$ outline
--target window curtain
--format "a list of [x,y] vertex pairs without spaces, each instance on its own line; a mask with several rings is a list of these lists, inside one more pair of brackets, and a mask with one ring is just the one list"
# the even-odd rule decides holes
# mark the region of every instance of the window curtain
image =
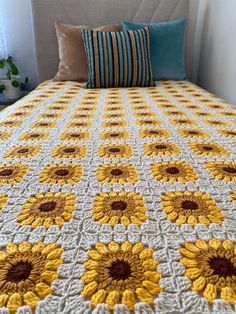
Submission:
[[5,37],[3,21],[2,14],[0,11],[0,59],[2,58],[6,58],[7,56],[7,50]]

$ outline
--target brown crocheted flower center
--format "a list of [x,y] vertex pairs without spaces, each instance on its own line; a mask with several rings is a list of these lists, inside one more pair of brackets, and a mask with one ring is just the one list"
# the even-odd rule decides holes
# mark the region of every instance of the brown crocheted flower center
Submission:
[[127,203],[123,201],[114,201],[111,205],[112,210],[119,210],[124,211],[127,207]]
[[70,135],[72,138],[80,138],[82,136],[79,134],[74,134],[74,133]]
[[118,137],[119,135],[119,133],[112,133],[111,132],[110,137]]
[[157,135],[161,132],[157,131],[156,131],[152,130],[154,131],[149,131],[150,134],[155,134]]
[[1,171],[0,172],[0,176],[9,176],[13,174],[13,170],[11,169],[6,169]]
[[51,202],[47,202],[40,205],[39,210],[42,212],[50,212],[54,210],[55,210],[57,203],[52,201]]
[[119,176],[123,174],[123,171],[119,169],[113,169],[112,171],[111,169],[111,174],[115,176]]
[[214,148],[210,146],[203,146],[203,149],[209,151],[215,150],[214,149]]
[[121,149],[119,148],[110,148],[109,151],[113,153],[116,153],[121,151]]
[[200,134],[196,131],[188,131],[188,134],[193,135],[197,135]]
[[36,133],[32,134],[29,136],[32,138],[36,138],[40,137],[40,135]]
[[21,281],[26,280],[30,275],[32,270],[32,266],[30,263],[26,262],[20,262],[15,265],[13,265],[11,269],[8,272],[6,277],[7,281],[18,283]]
[[66,153],[73,153],[77,150],[74,148],[65,148],[63,151]]
[[127,262],[120,260],[113,262],[111,266],[109,267],[110,275],[113,279],[114,280],[125,280],[129,278],[131,274],[131,269],[130,265]]
[[58,169],[60,170],[56,170],[55,173],[57,176],[67,176],[69,173],[69,171],[65,169]]
[[174,174],[172,175],[176,174],[179,174],[180,172],[180,170],[176,167],[170,167],[166,169],[166,172],[170,174]]
[[236,270],[234,266],[231,262],[231,261],[224,257],[213,257],[209,262],[209,264],[210,268],[214,270],[214,275],[217,275],[222,276],[226,278],[228,276],[232,276],[236,274]]
[[231,174],[236,173],[236,168],[230,167],[225,167],[222,169],[226,172],[231,173],[233,173]]
[[23,154],[29,152],[29,149],[25,148],[23,148],[18,150],[17,149],[17,153]]
[[168,147],[165,145],[159,144],[161,145],[157,145],[154,147],[158,150],[166,149]]
[[197,210],[199,207],[197,203],[193,201],[186,200],[182,202],[182,208],[188,210]]

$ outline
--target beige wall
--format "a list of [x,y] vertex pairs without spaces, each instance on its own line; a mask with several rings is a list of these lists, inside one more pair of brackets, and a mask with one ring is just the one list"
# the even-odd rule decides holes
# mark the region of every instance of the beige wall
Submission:
[[202,46],[200,58],[200,62],[198,80],[199,85],[222,98],[236,105],[236,0],[201,0],[200,14],[202,17],[204,22],[203,27]]

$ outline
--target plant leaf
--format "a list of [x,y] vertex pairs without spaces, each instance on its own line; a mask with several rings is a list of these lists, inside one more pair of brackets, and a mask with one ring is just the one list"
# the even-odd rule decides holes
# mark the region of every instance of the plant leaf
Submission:
[[11,69],[12,75],[18,75],[19,73],[18,69],[14,63],[13,63],[9,66],[11,66]]
[[26,86],[28,84],[29,80],[28,76],[27,78],[26,76],[24,83]]
[[20,87],[19,86],[19,82],[15,80],[13,81],[12,82],[12,86],[16,88]]
[[13,59],[12,56],[8,56],[7,60],[5,60],[9,63],[12,63]]
[[0,68],[3,69],[4,67],[4,60],[0,60]]
[[0,85],[0,93],[1,93],[5,90],[5,86],[4,85]]

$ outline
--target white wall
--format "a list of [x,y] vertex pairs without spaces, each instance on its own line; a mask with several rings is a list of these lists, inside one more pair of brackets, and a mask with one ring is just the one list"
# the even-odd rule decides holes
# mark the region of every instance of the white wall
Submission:
[[204,17],[204,22],[202,42],[202,49],[200,59],[200,63],[198,81],[199,85],[220,97],[236,105],[236,0],[201,0],[201,13]]
[[31,0],[0,0],[1,12],[3,19],[3,25],[6,36],[5,37],[8,55],[12,55],[16,62],[20,70],[22,76],[29,76],[30,82],[33,86],[37,85],[37,81],[36,60],[33,42],[32,15],[31,17]]

